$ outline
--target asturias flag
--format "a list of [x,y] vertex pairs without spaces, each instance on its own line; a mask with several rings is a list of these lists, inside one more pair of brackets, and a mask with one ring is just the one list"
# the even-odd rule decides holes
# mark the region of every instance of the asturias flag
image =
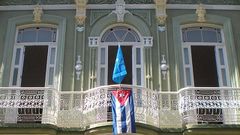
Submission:
[[135,122],[134,110],[134,106],[132,92],[131,90],[114,90],[116,91],[112,91],[112,95],[111,99],[112,107],[113,127],[113,131],[114,135],[120,134],[123,133],[136,133]]
[[114,67],[112,78],[113,81],[119,84],[121,83],[124,78],[127,74],[126,68],[125,65],[123,56],[122,51],[120,46],[119,44],[117,54]]

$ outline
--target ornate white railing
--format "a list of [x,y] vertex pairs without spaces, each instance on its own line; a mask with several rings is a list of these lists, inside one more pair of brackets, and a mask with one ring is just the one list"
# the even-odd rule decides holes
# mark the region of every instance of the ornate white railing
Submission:
[[187,88],[184,88],[179,91],[179,111],[182,115],[183,120],[184,124],[203,124],[207,123],[218,124],[240,124],[240,92],[240,88],[218,87],[191,87]]
[[0,87],[0,121],[6,123],[28,123],[30,122],[39,123],[56,124],[58,105],[58,94],[55,90],[51,88],[35,87]]
[[187,124],[219,123],[224,124],[240,124],[240,88],[208,88],[200,87],[184,88],[176,92],[160,92],[141,87],[129,85],[111,85],[107,86],[103,86],[84,91],[65,91],[57,92],[57,90],[49,88],[7,87],[0,87],[0,123],[20,123],[31,122],[51,124],[61,127],[67,127],[82,128],[94,126],[99,126],[99,124],[111,124],[112,117],[111,114],[111,91],[119,89],[131,89],[133,92],[135,108],[135,116],[136,122],[154,126],[160,128],[182,128],[182,125]]
[[109,86],[104,86],[91,89],[86,91],[80,92],[61,92],[61,99],[60,110],[58,116],[58,126],[65,127],[84,127],[106,122],[110,122],[112,120],[111,111],[111,91],[119,89],[131,89],[133,92],[135,108],[135,116],[136,122],[142,123],[158,127],[177,127],[175,126],[181,127],[181,121],[177,105],[177,96],[175,92],[174,94],[168,93],[161,93],[146,88],[129,85],[111,85]]

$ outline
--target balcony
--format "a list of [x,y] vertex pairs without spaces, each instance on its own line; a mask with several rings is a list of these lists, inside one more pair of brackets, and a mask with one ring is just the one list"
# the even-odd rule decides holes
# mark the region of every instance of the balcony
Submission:
[[0,88],[0,123],[35,123],[50,124],[64,128],[78,128],[95,127],[101,125],[111,124],[111,103],[110,99],[112,90],[121,89],[129,89],[133,90],[135,109],[135,118],[137,123],[140,123],[158,128],[185,128],[185,126],[193,125],[216,124],[240,124],[240,88],[208,88],[200,87],[184,88],[176,92],[160,92],[151,90],[146,88],[127,85],[111,85],[94,88],[86,91],[65,91],[59,92],[51,88],[3,87]]

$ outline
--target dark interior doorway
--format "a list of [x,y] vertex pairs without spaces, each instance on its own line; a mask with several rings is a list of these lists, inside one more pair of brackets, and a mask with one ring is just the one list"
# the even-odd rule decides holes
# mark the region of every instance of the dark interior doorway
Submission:
[[[127,74],[125,78],[123,79],[122,84],[132,84],[132,46],[121,46],[121,47],[123,54],[124,59],[127,72]],[[115,61],[117,53],[118,46],[109,46],[108,49],[108,85],[115,84],[115,82],[113,82],[112,77]]]
[[21,86],[24,87],[43,87],[45,86],[45,82],[46,68],[47,60],[48,46],[27,46],[26,48],[25,46],[25,51],[24,62],[23,66],[22,79]]
[[194,86],[197,87],[217,87],[219,86],[218,81],[217,69],[215,55],[215,51],[213,46],[193,46],[191,47],[192,53],[192,62],[193,66],[194,82]]

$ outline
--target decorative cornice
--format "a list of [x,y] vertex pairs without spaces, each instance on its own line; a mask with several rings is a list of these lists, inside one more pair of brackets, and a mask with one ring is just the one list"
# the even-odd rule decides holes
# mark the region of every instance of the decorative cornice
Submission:
[[[45,5],[62,4],[74,4],[74,0],[39,0],[1,0],[0,5],[35,5],[39,3],[39,1],[41,5]],[[202,4],[219,5],[240,5],[240,1],[238,0],[168,0],[168,4],[199,4],[199,2],[204,3]],[[126,4],[154,4],[154,0],[125,0]],[[114,4],[115,0],[89,0],[88,3],[91,4]]]
[[[41,5],[42,9],[45,10],[72,10],[76,9],[75,4],[59,4],[57,5]],[[9,6],[0,6],[0,11],[10,11],[27,10],[33,10],[35,6],[36,5],[13,5]],[[205,9],[216,10],[240,10],[240,5],[204,5]],[[166,9],[170,9],[185,10],[191,10],[196,9],[198,5],[194,4],[167,4]],[[87,4],[86,9],[105,9],[110,10],[115,9],[115,4]],[[155,4],[126,4],[126,9],[155,9]]]

